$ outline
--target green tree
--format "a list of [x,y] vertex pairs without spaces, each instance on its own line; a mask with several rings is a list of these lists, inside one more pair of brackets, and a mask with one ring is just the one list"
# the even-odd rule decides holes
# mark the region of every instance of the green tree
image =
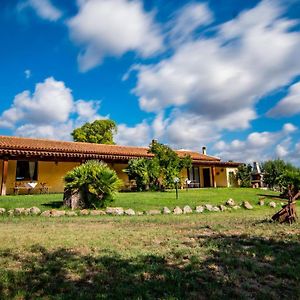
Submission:
[[149,152],[153,153],[154,157],[150,159],[143,158],[130,160],[127,168],[125,171],[128,175],[136,180],[137,186],[139,190],[145,190],[149,188],[157,190],[165,187],[169,188],[174,187],[174,178],[179,176],[182,169],[191,167],[192,161],[189,155],[182,158],[179,158],[175,151],[174,151],[169,147],[165,145],[155,142],[150,145]]
[[79,192],[81,200],[86,208],[97,207],[105,207],[107,203],[112,202],[116,193],[122,184],[122,181],[118,177],[115,171],[109,168],[105,163],[91,160],[75,168],[71,171],[67,173],[64,179],[66,189]]
[[112,120],[108,119],[105,119],[101,120],[97,120],[92,123],[85,123],[83,126],[76,129],[71,133],[75,142],[83,142],[103,144],[115,144],[113,140],[113,136],[117,131],[117,127],[116,123]]
[[280,159],[275,159],[277,160],[269,160],[263,163],[262,166],[262,170],[264,174],[264,183],[270,188],[277,188],[282,189],[283,185],[282,184],[282,175],[287,171],[295,171],[296,169],[294,166]]
[[191,157],[187,155],[183,158],[179,158],[176,152],[169,147],[163,144],[156,142],[152,142],[149,148],[149,152],[154,154],[154,158],[155,164],[160,167],[160,172],[159,176],[162,180],[163,187],[169,188],[174,187],[174,178],[179,176],[180,173],[183,168],[190,168],[192,164]]
[[240,186],[243,187],[250,187],[251,185],[251,176],[252,168],[250,164],[246,165],[247,164],[242,164],[238,166],[238,169],[236,174],[236,178],[238,181]]

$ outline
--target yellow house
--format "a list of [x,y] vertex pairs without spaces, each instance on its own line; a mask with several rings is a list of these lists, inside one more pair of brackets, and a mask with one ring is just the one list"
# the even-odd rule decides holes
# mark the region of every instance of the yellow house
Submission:
[[[147,147],[138,147],[71,142],[4,136],[0,136],[0,173],[1,195],[30,192],[31,193],[47,192],[56,193],[63,192],[64,188],[64,183],[63,179],[66,173],[87,160],[93,159],[102,160],[115,170],[126,186],[129,180],[127,174],[123,172],[127,165],[130,159],[145,157],[150,159],[154,155],[149,153]],[[182,150],[176,151],[180,158],[190,154],[192,159],[193,167],[187,170],[183,170],[181,176],[182,182],[187,179],[190,187],[227,187],[233,184],[231,181],[231,174],[236,172],[236,169],[239,163],[233,162],[223,162],[218,158],[206,154],[205,146],[201,153]]]

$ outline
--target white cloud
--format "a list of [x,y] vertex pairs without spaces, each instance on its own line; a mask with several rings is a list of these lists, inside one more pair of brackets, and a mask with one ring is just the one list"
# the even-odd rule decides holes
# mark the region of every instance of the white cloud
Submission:
[[276,106],[275,107],[268,111],[267,115],[271,117],[279,117],[292,116],[300,113],[300,82],[298,82],[289,87],[288,95],[278,102]]
[[18,7],[19,10],[23,10],[23,9],[28,7],[32,8],[39,17],[46,20],[51,21],[56,21],[62,17],[63,12],[56,7],[55,7],[50,0],[28,0],[20,3]]
[[126,124],[122,124],[118,125],[118,132],[115,138],[116,143],[122,145],[143,146],[148,146],[150,141],[151,141],[151,127],[146,123],[148,122],[144,121],[143,122],[136,125],[132,127],[127,126]]
[[21,136],[42,137],[56,139],[70,139],[70,134],[74,127],[81,126],[83,123],[105,118],[97,113],[100,106],[100,101],[94,100],[85,101],[81,99],[74,102],[72,91],[66,86],[64,82],[55,80],[52,76],[41,83],[37,83],[33,94],[28,91],[24,91],[16,95],[10,108],[4,111],[0,116],[0,127],[5,128],[10,128],[16,134]]
[[[222,140],[217,142],[214,146],[214,148],[217,152],[216,155],[224,159],[231,160],[235,160],[243,162],[263,161],[264,160],[278,158],[285,158],[289,152],[288,148],[289,148],[291,141],[290,136],[297,128],[293,125],[288,123],[283,126],[281,130],[276,132],[253,132],[249,134],[245,140],[233,140],[232,142],[228,143]],[[294,130],[288,130],[292,128],[292,125]]]
[[105,56],[120,56],[129,51],[136,51],[143,57],[148,57],[161,50],[162,46],[162,38],[159,31],[159,27],[155,24],[153,14],[145,12],[141,1],[117,0],[90,0],[88,1],[79,1],[79,13],[68,21],[71,39],[76,43],[82,46],[83,50],[78,58],[79,66],[81,71],[86,71],[100,64]]
[[28,79],[31,77],[31,70],[27,69],[24,71],[25,78]]
[[236,18],[226,23],[220,25],[215,36],[207,38],[201,37],[179,45],[172,56],[153,65],[145,65],[140,67],[137,74],[137,84],[133,92],[139,97],[140,107],[145,111],[158,113],[169,107],[176,107],[218,123],[222,124],[224,129],[231,130],[248,127],[250,123],[256,116],[254,106],[261,97],[271,91],[289,83],[293,77],[300,73],[300,62],[298,58],[300,45],[300,33],[290,30],[295,23],[282,17],[284,10],[276,1],[263,1],[254,8],[242,13]]
[[207,25],[213,22],[213,16],[206,3],[190,3],[181,8],[175,15],[174,19],[170,21],[168,25],[170,28],[169,37],[172,44],[177,45],[190,39],[195,31],[199,27]]

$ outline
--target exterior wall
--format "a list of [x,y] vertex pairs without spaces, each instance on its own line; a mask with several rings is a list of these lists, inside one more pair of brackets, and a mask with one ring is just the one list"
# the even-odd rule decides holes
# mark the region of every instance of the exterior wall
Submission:
[[109,166],[109,167],[115,170],[118,176],[124,183],[124,185],[129,182],[128,175],[124,172],[122,171],[127,168],[128,164],[115,163],[111,163],[107,165]]
[[226,186],[231,187],[237,187],[239,186],[237,181],[231,182],[230,175],[231,171],[232,172],[235,174],[236,174],[238,169],[236,168],[226,168],[227,175],[228,185]]
[[215,171],[215,175],[216,185],[218,187],[226,187],[228,186],[228,182],[227,169],[223,167],[223,168],[216,167]]
[[2,183],[2,179],[3,165],[3,160],[0,160],[0,196],[1,194]]
[[39,162],[38,163],[38,182],[42,182],[47,184],[48,187],[49,185],[49,191],[50,193],[54,193],[63,192],[64,188],[64,181],[63,179],[67,172],[80,165],[80,163],[76,162],[49,162],[41,161]]

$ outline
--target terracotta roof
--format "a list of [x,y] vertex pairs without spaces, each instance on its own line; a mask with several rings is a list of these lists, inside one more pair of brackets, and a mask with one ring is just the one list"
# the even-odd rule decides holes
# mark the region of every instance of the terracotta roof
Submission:
[[[144,147],[138,147],[114,145],[96,144],[76,142],[56,141],[57,140],[38,139],[7,136],[0,136],[0,156],[9,155],[39,156],[52,157],[84,158],[115,159],[127,159],[141,157],[151,157],[154,155],[148,152],[148,148]],[[186,155],[190,155],[194,162],[206,162],[204,161],[217,162],[221,160],[215,157],[201,154],[197,152],[182,150],[178,150],[177,153],[180,157],[184,157]]]

